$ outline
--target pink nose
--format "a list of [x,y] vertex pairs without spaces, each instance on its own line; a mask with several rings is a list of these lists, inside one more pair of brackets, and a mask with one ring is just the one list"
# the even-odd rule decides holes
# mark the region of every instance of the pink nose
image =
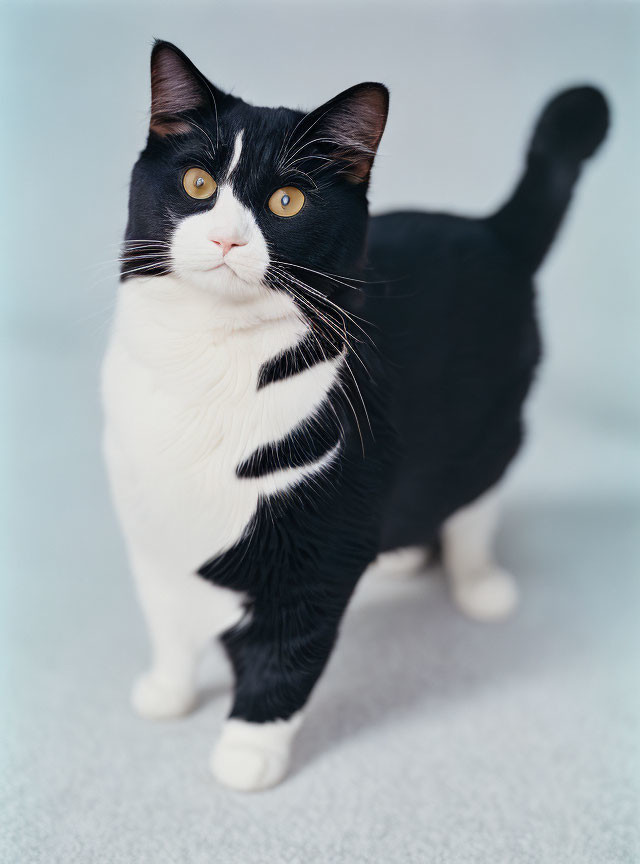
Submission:
[[220,246],[222,251],[224,257],[232,248],[246,245],[246,241],[233,237],[214,235],[209,235],[208,239],[212,242]]

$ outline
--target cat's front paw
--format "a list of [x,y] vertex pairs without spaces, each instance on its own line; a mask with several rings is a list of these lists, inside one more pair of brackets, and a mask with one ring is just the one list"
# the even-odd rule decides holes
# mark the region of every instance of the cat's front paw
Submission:
[[138,715],[146,719],[158,720],[175,718],[185,715],[194,707],[195,695],[193,688],[181,687],[163,680],[150,671],[138,678],[134,684],[131,695],[132,706]]
[[453,588],[453,596],[457,606],[469,618],[480,621],[494,621],[506,618],[513,612],[517,605],[518,599],[518,590],[515,581],[511,575],[497,566],[492,566],[484,569],[462,580],[457,581]]
[[259,791],[274,786],[282,780],[288,771],[292,741],[300,721],[299,717],[265,723],[252,723],[232,718],[226,722],[221,735],[211,755],[211,769],[216,779],[225,786],[240,791]]
[[225,786],[240,791],[259,791],[277,785],[287,772],[289,759],[288,754],[268,751],[248,744],[228,744],[220,742],[215,746],[211,759],[211,769],[216,779]]

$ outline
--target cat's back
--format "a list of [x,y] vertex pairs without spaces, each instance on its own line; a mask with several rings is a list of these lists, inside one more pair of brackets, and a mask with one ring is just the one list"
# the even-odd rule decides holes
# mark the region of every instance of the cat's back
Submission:
[[500,242],[487,220],[440,213],[398,211],[371,218],[368,240],[368,257],[371,278],[363,293],[360,314],[373,325],[376,340],[392,365],[404,368],[407,385],[419,387],[429,381],[444,386],[450,376],[454,387],[466,368],[482,368],[518,360],[518,346],[531,345],[531,357],[523,358],[527,365],[536,353],[533,283],[530,275]]
[[[485,278],[487,266],[502,270],[501,275],[515,276],[519,268],[517,263],[498,239],[488,220],[440,212],[403,210],[389,212],[371,217],[369,225],[367,252],[371,268],[378,276],[389,280],[394,284],[413,280],[417,277],[427,276],[432,287],[446,286],[450,290],[462,284],[465,278]],[[388,290],[393,291],[393,284]]]
[[539,344],[531,277],[502,244],[485,220],[436,213],[396,212],[372,218],[369,236],[369,259],[372,275],[361,313],[371,324],[391,377],[390,408],[401,442],[396,484],[383,546],[408,545],[416,539],[404,534],[404,526],[413,524],[413,509],[417,506],[420,520],[434,532],[442,519],[495,483],[519,446],[521,434],[520,411],[539,357]]
[[420,360],[428,340],[437,354],[453,354],[464,345],[466,350],[476,345],[479,351],[483,343],[510,341],[510,332],[525,326],[532,320],[532,278],[496,236],[488,220],[447,214],[416,211],[396,211],[373,217],[370,221],[367,250],[371,279],[365,290],[366,315],[391,342],[390,347],[394,354]]

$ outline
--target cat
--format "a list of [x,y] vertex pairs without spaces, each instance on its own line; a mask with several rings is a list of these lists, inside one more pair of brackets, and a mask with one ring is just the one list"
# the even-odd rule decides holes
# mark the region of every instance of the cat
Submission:
[[214,87],[175,45],[157,40],[151,55],[151,110],[148,140],[133,170],[116,312],[103,368],[104,448],[112,492],[149,633],[153,657],[151,669],[133,685],[133,706],[145,718],[182,716],[194,705],[197,661],[211,639],[219,636],[233,668],[235,683],[232,708],[211,756],[212,771],[221,783],[239,790],[258,790],[277,784],[285,775],[305,704],[331,653],[343,614],[361,574],[374,560],[396,555],[404,564],[430,546],[439,545],[455,602],[468,615],[482,621],[506,616],[518,600],[515,582],[492,558],[499,483],[522,441],[522,407],[540,355],[532,279],[558,229],[583,163],[607,134],[608,112],[604,96],[590,85],[567,90],[550,101],[535,128],[523,176],[508,202],[487,219],[406,211],[368,218],[367,192],[371,169],[388,115],[389,91],[380,83],[357,84],[309,113],[283,108],[257,108]]

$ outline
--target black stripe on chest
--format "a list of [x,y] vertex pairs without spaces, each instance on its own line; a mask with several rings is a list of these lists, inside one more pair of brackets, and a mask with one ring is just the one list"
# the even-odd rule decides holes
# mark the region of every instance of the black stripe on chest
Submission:
[[236,475],[242,479],[257,478],[291,468],[298,468],[314,464],[335,447],[342,440],[342,425],[337,411],[331,401],[333,388],[320,406],[310,418],[306,418],[281,440],[261,446],[257,449],[245,460],[236,467]]
[[336,357],[343,351],[344,343],[338,336],[333,334],[329,337],[312,329],[300,342],[265,362],[259,370],[257,388],[259,390],[268,385],[300,373],[317,364]]

